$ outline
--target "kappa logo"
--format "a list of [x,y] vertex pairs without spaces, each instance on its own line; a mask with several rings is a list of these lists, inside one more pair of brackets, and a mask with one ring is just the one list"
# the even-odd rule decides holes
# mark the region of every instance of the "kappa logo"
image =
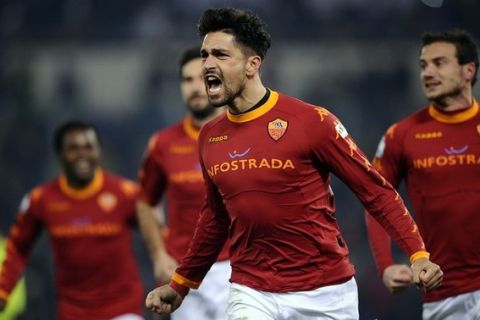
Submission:
[[288,122],[279,118],[276,119],[268,123],[268,132],[270,136],[273,140],[278,141],[285,134],[288,127]]
[[434,139],[441,138],[443,135],[444,134],[440,131],[435,131],[433,132],[416,133],[415,135],[415,139]]
[[226,135],[220,135],[222,136],[217,136],[209,137],[208,141],[209,143],[213,143],[220,142],[228,140],[228,136]]
[[70,209],[71,208],[71,204],[68,202],[52,202],[47,204],[47,210],[53,212],[64,212]]

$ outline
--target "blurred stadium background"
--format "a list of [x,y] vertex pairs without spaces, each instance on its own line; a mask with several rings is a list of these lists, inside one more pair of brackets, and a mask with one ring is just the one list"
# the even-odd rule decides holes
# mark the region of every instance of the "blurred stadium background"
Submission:
[[[37,184],[53,177],[58,170],[51,146],[51,133],[61,121],[72,118],[84,118],[98,126],[103,144],[105,166],[134,180],[148,137],[156,130],[164,127],[181,118],[185,111],[180,97],[177,64],[178,54],[187,46],[200,42],[196,32],[196,22],[201,12],[208,7],[232,6],[252,9],[266,21],[274,42],[263,66],[264,83],[271,88],[327,108],[341,118],[362,149],[371,157],[382,134],[388,125],[426,104],[418,79],[418,57],[421,33],[425,31],[442,31],[456,27],[466,29],[478,39],[480,35],[480,2],[476,0],[445,0],[439,9],[431,6],[441,4],[441,0],[398,0],[392,1],[370,0],[180,0],[176,1],[156,0],[0,0],[0,208],[0,230],[5,234],[13,221],[16,209],[23,194]],[[352,260],[356,266],[359,289],[361,319],[421,319],[421,305],[418,291],[413,289],[394,297],[386,291],[378,278],[368,245],[362,208],[358,201],[342,183],[336,180],[333,187],[337,197],[337,217],[349,244]],[[29,304],[24,319],[46,320],[54,318],[55,297],[50,251],[44,234],[36,246],[27,274]],[[149,263],[140,239],[136,236],[138,255],[147,289],[153,285]]]

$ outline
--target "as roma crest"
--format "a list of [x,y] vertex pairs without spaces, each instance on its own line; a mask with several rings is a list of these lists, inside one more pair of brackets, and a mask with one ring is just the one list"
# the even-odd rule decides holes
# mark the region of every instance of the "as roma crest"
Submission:
[[276,119],[268,123],[268,132],[271,138],[277,141],[284,135],[286,131],[288,126],[288,122],[283,120],[279,118]]
[[108,212],[112,211],[117,204],[117,200],[116,196],[109,192],[105,192],[101,194],[100,194],[97,200],[97,201],[99,205],[104,211],[108,213]]

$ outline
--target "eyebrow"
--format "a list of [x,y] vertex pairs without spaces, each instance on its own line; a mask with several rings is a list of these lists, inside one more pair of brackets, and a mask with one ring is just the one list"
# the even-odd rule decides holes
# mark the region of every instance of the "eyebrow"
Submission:
[[423,62],[427,62],[427,60],[429,61],[438,62],[444,60],[449,60],[449,58],[445,56],[437,56],[439,57],[435,57],[430,59],[420,58],[420,60],[418,60],[422,63]]
[[212,54],[223,54],[228,52],[228,50],[224,49],[212,49]]
[[[221,49],[216,48],[212,48],[214,49],[211,49],[211,54],[214,55],[225,54],[229,52],[229,50],[228,49],[224,49],[220,48]],[[207,50],[206,49],[202,49],[200,53],[203,58],[209,54]]]

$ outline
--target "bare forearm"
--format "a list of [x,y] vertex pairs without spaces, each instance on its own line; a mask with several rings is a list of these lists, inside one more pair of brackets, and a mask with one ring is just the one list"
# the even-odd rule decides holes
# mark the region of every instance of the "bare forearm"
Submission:
[[163,240],[160,234],[160,224],[155,212],[156,208],[140,200],[137,203],[137,214],[140,231],[147,247],[150,257],[152,261],[156,261],[165,251],[165,245]]

